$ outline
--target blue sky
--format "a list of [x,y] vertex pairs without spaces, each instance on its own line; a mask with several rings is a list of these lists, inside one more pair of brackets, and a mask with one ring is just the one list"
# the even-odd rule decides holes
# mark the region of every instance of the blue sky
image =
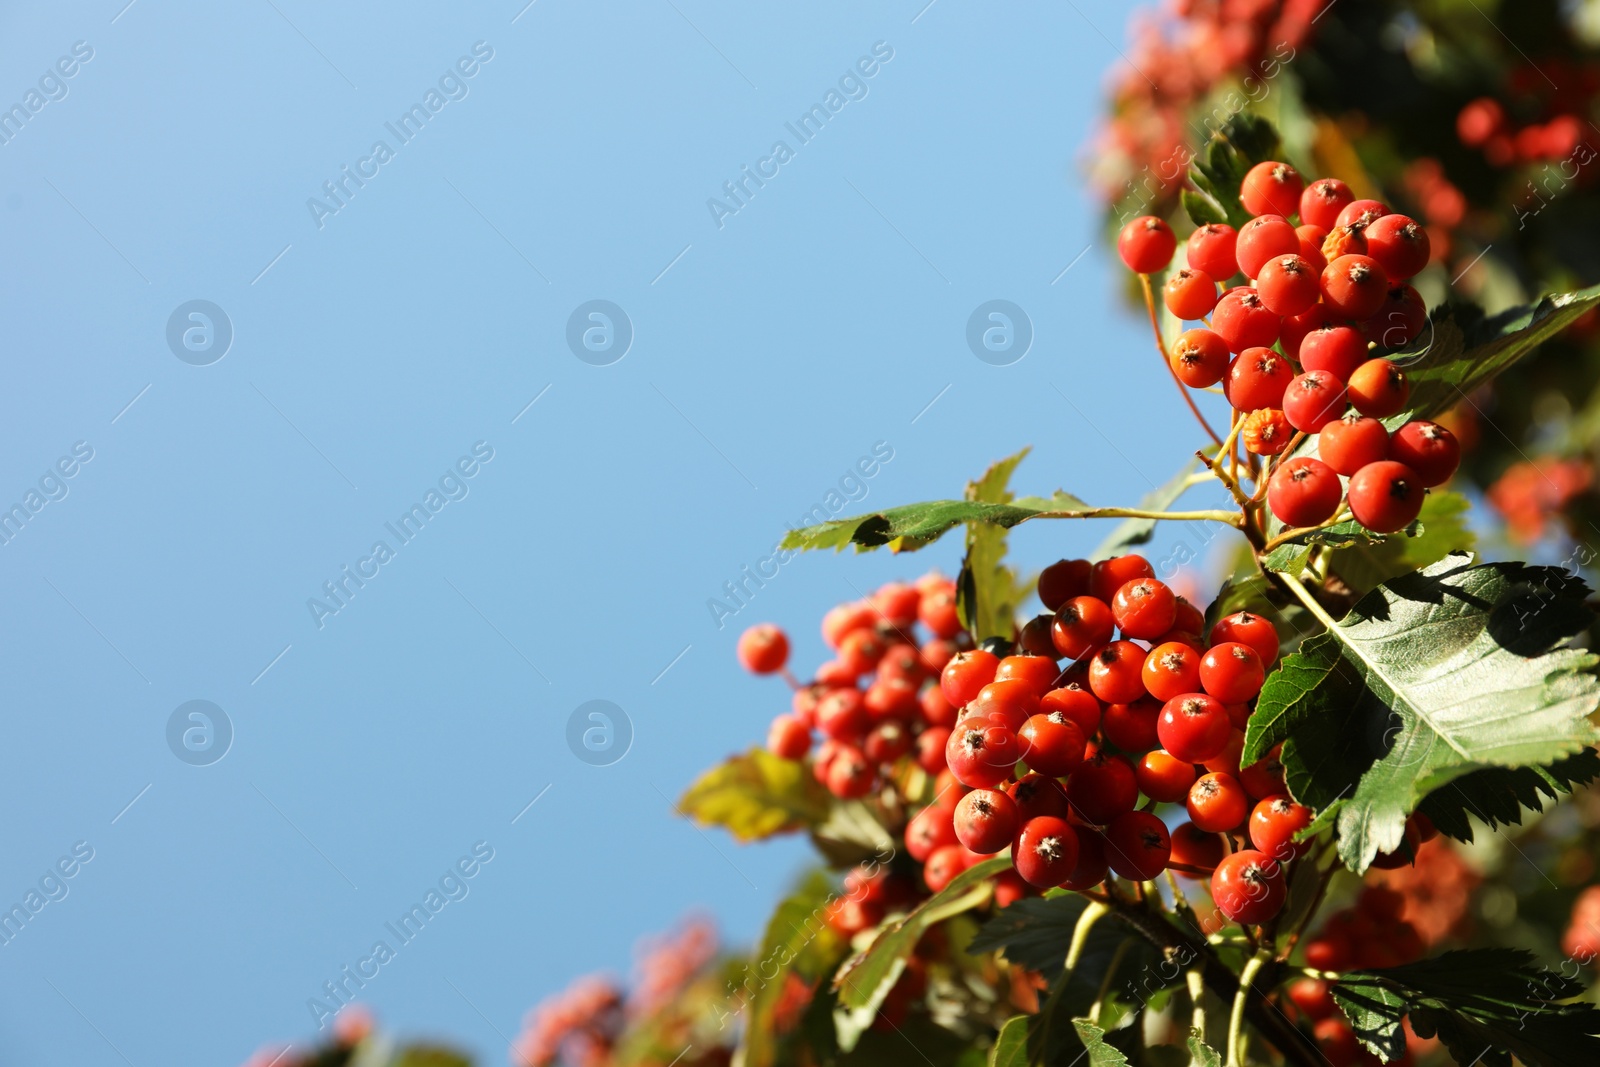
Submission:
[[[702,768],[760,739],[787,693],[737,670],[731,650],[742,625],[772,619],[791,629],[800,666],[822,658],[817,623],[826,607],[888,578],[957,567],[954,542],[913,558],[799,557],[721,630],[706,604],[875,447],[892,449],[853,510],[955,494],[992,460],[1032,443],[1018,488],[1126,504],[1169,476],[1200,441],[1117,289],[1081,164],[1128,11],[1055,5],[810,5],[787,12],[708,2],[415,4],[100,0],[11,6],[0,16],[0,104],[40,102],[0,148],[7,389],[0,398],[0,504],[28,514],[0,551],[8,702],[0,903],[20,902],[43,879],[55,895],[0,951],[0,1059],[84,1064],[235,1063],[268,1038],[302,1042],[314,1027],[306,1002],[477,847],[493,855],[361,994],[402,1034],[447,1036],[496,1065],[528,1006],[585,970],[627,971],[635,940],[699,906],[743,942],[807,859],[798,841],[743,848],[677,820],[669,804]],[[611,766],[586,765],[566,745],[568,717],[589,700],[613,701],[631,722],[632,748]],[[994,299],[1023,308],[1034,336],[1022,360],[998,367],[967,347],[968,317]],[[190,700],[220,707],[233,734],[224,758],[197,766],[169,748],[169,719]],[[569,318],[597,299],[622,309],[632,341],[620,359],[582,358],[568,345]],[[1030,568],[1092,547],[1104,529],[1056,526],[1018,530],[1013,547]],[[748,169],[769,175],[733,214],[707,205]],[[833,90],[839,105],[806,141],[787,129]],[[405,541],[388,528],[420,503],[428,521]],[[421,131],[389,129],[419,103]]]

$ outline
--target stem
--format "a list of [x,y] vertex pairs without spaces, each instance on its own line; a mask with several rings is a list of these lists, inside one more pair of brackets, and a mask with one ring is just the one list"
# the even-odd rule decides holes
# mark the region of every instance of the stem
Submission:
[[1305,587],[1298,579],[1284,576],[1283,584],[1307,609],[1329,632],[1339,624]]
[[1179,378],[1171,364],[1170,357],[1160,327],[1156,309],[1153,290],[1149,275],[1141,274],[1140,278],[1152,328],[1162,362],[1197,421],[1214,442],[1221,446],[1221,439],[1203,416],[1190,393]]
[[1094,925],[1111,910],[1105,904],[1092,900],[1080,915],[1075,927],[1071,943],[1066,958],[1064,968],[1068,973],[1074,970],[1081,956]]
[[1321,906],[1334,874],[1340,865],[1336,855],[1322,873],[1320,882],[1311,904],[1287,939],[1277,958],[1281,961],[1287,960],[1303,935],[1306,928]]
[[1203,976],[1199,970],[1192,969],[1186,972],[1186,981],[1192,1004],[1192,1027],[1202,1041],[1205,1041],[1206,1015],[1202,1000],[1205,990]]
[[1247,1003],[1250,995],[1254,990],[1254,981],[1261,968],[1271,956],[1270,950],[1264,948],[1251,957],[1246,963],[1239,977],[1239,987],[1235,995],[1230,1020],[1228,1040],[1228,1067],[1243,1067],[1242,1051],[1243,1027]]
[[1096,997],[1089,1010],[1088,1017],[1097,1027],[1102,1025],[1102,1015],[1108,993],[1117,970],[1134,942],[1134,938],[1130,937],[1122,940],[1113,954],[1097,992]]
[[1261,551],[1266,554],[1280,545],[1314,532],[1328,529],[1344,521],[1349,516],[1348,508],[1342,505],[1335,515],[1323,523],[1315,526],[1287,529],[1279,535],[1266,542]]
[[1135,508],[1105,507],[1079,510],[1043,511],[1030,517],[1036,519],[1044,518],[1055,519],[1100,518],[1141,518],[1176,521],[1215,521],[1238,527],[1239,517],[1235,512],[1224,510],[1204,510],[1184,512],[1160,511]]

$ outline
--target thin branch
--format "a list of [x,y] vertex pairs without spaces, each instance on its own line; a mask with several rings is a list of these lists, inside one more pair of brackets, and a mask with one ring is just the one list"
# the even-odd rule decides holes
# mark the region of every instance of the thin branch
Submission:
[[1156,343],[1162,362],[1195,418],[1211,439],[1220,447],[1223,441],[1213,429],[1200,411],[1188,389],[1184,385],[1171,364],[1170,356],[1161,331],[1150,278],[1148,274],[1141,274],[1140,279]]
[[1243,1067],[1243,1026],[1247,1004],[1254,989],[1255,978],[1270,956],[1270,950],[1264,948],[1256,953],[1245,963],[1239,978],[1239,987],[1235,995],[1229,1024],[1227,1063],[1228,1067]]

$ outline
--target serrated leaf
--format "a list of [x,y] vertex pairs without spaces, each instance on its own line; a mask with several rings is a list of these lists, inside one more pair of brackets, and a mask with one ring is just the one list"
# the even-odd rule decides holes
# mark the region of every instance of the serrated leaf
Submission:
[[705,772],[683,795],[677,805],[683,814],[705,825],[723,826],[740,842],[759,840],[822,822],[829,816],[832,796],[818,783],[806,763],[781,759],[761,747],[735,757]]
[[1105,1031],[1087,1019],[1074,1019],[1073,1024],[1079,1038],[1085,1049],[1088,1067],[1128,1067],[1129,1062],[1122,1052],[1105,1041]]
[[1365,593],[1383,582],[1435,563],[1451,553],[1468,551],[1475,546],[1476,537],[1465,521],[1471,503],[1459,492],[1434,490],[1428,494],[1419,517],[1420,532],[1414,536],[1392,536],[1379,542],[1335,550],[1329,557],[1328,568],[1356,592]]
[[1199,1036],[1192,1031],[1186,1043],[1189,1054],[1189,1061],[1190,1067],[1222,1067],[1222,1054],[1210,1046]]
[[1600,302],[1600,285],[1573,292],[1545,297],[1535,304],[1513,308],[1489,317],[1472,305],[1447,304],[1433,310],[1429,326],[1412,345],[1389,357],[1404,366],[1411,385],[1409,412],[1392,421],[1397,425],[1409,418],[1427,418],[1454,407],[1478,386],[1504,371]]
[[1521,825],[1523,810],[1543,811],[1545,802],[1600,778],[1600,757],[1593,748],[1545,767],[1487,768],[1465,775],[1425,797],[1417,809],[1430,818],[1441,833],[1464,842],[1473,842],[1474,834],[1469,815],[1475,816],[1492,829],[1500,825]]
[[845,868],[873,858],[885,863],[895,853],[895,841],[868,805],[858,799],[834,802],[825,820],[811,827],[810,832],[813,844],[833,868]]
[[1209,194],[1183,189],[1181,193],[1181,203],[1191,221],[1198,227],[1208,224],[1223,224],[1227,222],[1227,215]]
[[1002,1026],[990,1051],[988,1061],[989,1067],[1029,1067],[1028,1034],[1030,1016],[1018,1015],[1010,1018]]
[[1399,1021],[1408,1014],[1419,1035],[1439,1037],[1457,1062],[1509,1067],[1513,1055],[1530,1067],[1561,1067],[1600,1060],[1600,1007],[1570,1001],[1584,992],[1584,984],[1539,966],[1532,954],[1520,950],[1491,948],[1447,952],[1435,958],[1393,968],[1348,973],[1332,986],[1335,999],[1369,1047],[1391,1058],[1405,1050]]
[[825,908],[835,894],[827,878],[815,871],[779,904],[768,921],[754,969],[761,982],[744,1007],[745,1015],[740,1044],[735,1054],[737,1067],[771,1067],[778,1062],[778,1039],[773,1020],[791,974],[814,988],[837,961],[844,945],[826,921]]
[[1240,185],[1250,167],[1273,157],[1279,147],[1279,138],[1271,123],[1247,111],[1239,111],[1229,118],[1197,156],[1190,171],[1190,180],[1219,206],[1227,223],[1239,229],[1252,217],[1239,202]]
[[990,523],[1007,529],[1030,519],[1041,517],[1095,518],[1105,509],[1094,509],[1073,495],[1059,491],[1050,498],[1024,497],[1006,505],[960,500],[940,500],[907,505],[788,531],[780,547],[802,550],[830,548],[840,550],[853,544],[860,552],[889,545],[895,551],[912,550],[928,545],[963,522]]
[[989,897],[991,889],[987,879],[1009,867],[1009,857],[1001,856],[980,862],[958,875],[938,893],[926,900],[904,917],[886,928],[869,947],[846,961],[833,978],[833,986],[839,993],[839,1006],[853,1010],[875,1010],[887,994],[925,930],[933,924],[970,909]]
[[1318,825],[1337,824],[1341,858],[1350,869],[1363,872],[1377,853],[1395,850],[1403,838],[1405,818],[1427,793],[1479,768],[1544,765],[1580,751],[1597,738],[1587,717],[1600,698],[1600,682],[1589,672],[1597,657],[1562,645],[1587,627],[1593,616],[1583,604],[1588,591],[1582,581],[1562,571],[1513,563],[1471,565],[1470,557],[1450,556],[1426,569],[1389,582],[1363,597],[1337,626],[1306,641],[1267,680],[1247,728],[1244,763],[1254,762],[1280,741],[1288,788],[1295,799],[1318,810]]
[[[1015,615],[1022,599],[1016,572],[1004,563],[1007,550],[1007,529],[991,523],[973,522],[967,524],[965,555],[958,590],[957,610],[963,625],[978,641],[997,636],[1009,640],[1013,637]],[[1031,449],[1026,448],[993,464],[982,477],[966,486],[967,501],[1005,505],[1015,498],[1008,488],[1011,475]]]
[[985,953],[1003,950],[1009,961],[1030,970],[1051,973],[1061,968],[1066,958],[1079,920],[1086,906],[1085,898],[1075,894],[1053,897],[1025,897],[999,910],[980,929],[971,946],[973,953]]
[[[1121,554],[1138,545],[1147,543],[1152,539],[1158,520],[1143,518],[1129,518],[1119,523],[1089,557],[1093,562]],[[1139,510],[1165,511],[1182,496],[1189,487],[1189,477],[1199,468],[1199,460],[1192,460],[1167,482],[1145,495],[1137,506]]]
[[[1324,529],[1312,530],[1278,546],[1262,560],[1267,569],[1296,576],[1304,571],[1314,547],[1338,549],[1382,543],[1386,536],[1369,530],[1353,519]],[[1421,523],[1414,523],[1405,530],[1392,536],[1397,538],[1418,536],[1422,531]]]

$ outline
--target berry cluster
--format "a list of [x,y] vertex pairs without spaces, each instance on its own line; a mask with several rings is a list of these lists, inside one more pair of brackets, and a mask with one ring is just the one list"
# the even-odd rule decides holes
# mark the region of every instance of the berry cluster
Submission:
[[[1586,123],[1582,115],[1569,112],[1555,113],[1544,122],[1534,121],[1515,127],[1500,103],[1492,97],[1481,97],[1471,101],[1462,108],[1456,119],[1457,136],[1463,145],[1481,150],[1485,158],[1492,166],[1506,167],[1520,163],[1567,160],[1586,138]],[[1591,97],[1600,84],[1600,70],[1592,66],[1586,72]]]
[[582,1065],[605,1064],[622,1028],[623,993],[611,981],[601,976],[588,976],[574,981],[567,989],[541,1003],[529,1012],[511,1050],[511,1062],[517,1067],[549,1067],[559,1061]]
[[[1402,366],[1382,355],[1419,337],[1428,319],[1423,299],[1406,281],[1429,264],[1431,243],[1423,225],[1375,200],[1358,199],[1344,182],[1329,177],[1306,184],[1293,166],[1265,161],[1252,168],[1241,182],[1240,202],[1254,217],[1238,230],[1221,222],[1201,225],[1186,240],[1187,266],[1172,272],[1164,286],[1165,304],[1177,319],[1206,323],[1182,334],[1167,352],[1172,374],[1186,387],[1205,390],[1219,385],[1234,411],[1234,432],[1248,453],[1269,459],[1266,504],[1287,527],[1316,527],[1334,518],[1345,505],[1361,525],[1380,533],[1398,532],[1418,517],[1427,489],[1447,482],[1460,463],[1460,445],[1451,431],[1433,422],[1412,420],[1390,432],[1382,421],[1406,410],[1410,388]],[[1167,269],[1178,240],[1165,220],[1147,215],[1124,226],[1117,245],[1125,265],[1143,276]],[[1284,458],[1302,435],[1317,435],[1317,454]],[[1241,274],[1252,283],[1219,290],[1219,285]]]

